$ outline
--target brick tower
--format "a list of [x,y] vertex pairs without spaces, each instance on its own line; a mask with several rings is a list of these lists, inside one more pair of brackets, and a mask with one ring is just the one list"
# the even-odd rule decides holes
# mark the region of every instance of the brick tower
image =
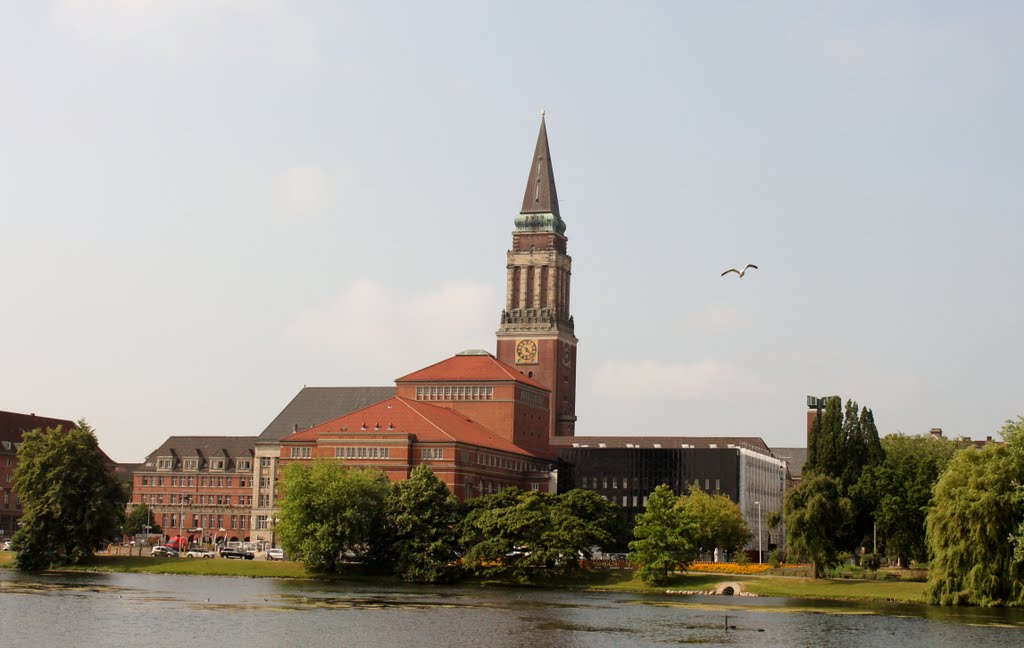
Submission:
[[552,390],[549,428],[551,436],[574,436],[577,345],[570,308],[571,259],[567,254],[567,238],[560,214],[543,113],[542,120],[521,211],[516,218],[511,250],[507,252],[507,296],[497,336],[497,357]]

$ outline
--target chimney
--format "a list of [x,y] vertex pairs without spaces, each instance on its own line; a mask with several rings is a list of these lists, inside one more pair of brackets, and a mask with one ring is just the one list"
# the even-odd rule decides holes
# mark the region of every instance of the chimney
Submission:
[[931,428],[930,433],[931,436],[937,438],[941,438],[943,437],[943,433],[941,428],[935,427],[936,428]]

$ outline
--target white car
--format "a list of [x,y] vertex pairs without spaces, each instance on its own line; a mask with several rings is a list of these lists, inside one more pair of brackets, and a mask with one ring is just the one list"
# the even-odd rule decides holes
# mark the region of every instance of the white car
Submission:
[[269,561],[283,561],[285,558],[285,556],[282,548],[271,548],[266,551],[266,559]]
[[11,549],[11,545],[9,541],[2,543],[2,548],[0,548],[0,550],[6,551],[10,551]]
[[186,558],[215,558],[216,554],[212,551],[210,551],[199,549],[189,549],[186,554]]

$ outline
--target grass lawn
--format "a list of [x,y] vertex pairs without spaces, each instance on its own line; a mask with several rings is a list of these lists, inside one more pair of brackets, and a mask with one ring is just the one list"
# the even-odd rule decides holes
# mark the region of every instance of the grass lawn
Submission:
[[728,581],[741,583],[746,590],[764,596],[769,596],[848,600],[894,600],[904,602],[922,602],[926,584],[922,582],[839,579],[813,579],[765,576],[755,577],[718,574],[684,574],[673,576],[666,585],[652,586],[635,578],[635,572],[628,570],[611,570],[584,575],[574,583],[557,583],[565,588],[656,593],[672,590],[705,590],[714,588],[717,584]]

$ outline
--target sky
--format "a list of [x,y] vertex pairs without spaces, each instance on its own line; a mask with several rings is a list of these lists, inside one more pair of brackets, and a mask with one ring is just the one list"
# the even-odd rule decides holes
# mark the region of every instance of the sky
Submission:
[[[572,309],[579,341],[577,435],[761,435],[770,446],[804,446],[806,396],[837,394],[871,408],[881,433],[993,436],[1005,420],[1024,414],[1022,267],[1024,163],[1024,4],[1017,2],[516,2],[287,2],[276,0],[0,0],[0,409],[90,422],[104,450],[118,462],[140,461],[171,435],[258,435],[303,386],[378,386],[465,349],[494,349],[505,285],[505,260],[544,109],[573,270]],[[757,263],[742,280],[722,270]]]

